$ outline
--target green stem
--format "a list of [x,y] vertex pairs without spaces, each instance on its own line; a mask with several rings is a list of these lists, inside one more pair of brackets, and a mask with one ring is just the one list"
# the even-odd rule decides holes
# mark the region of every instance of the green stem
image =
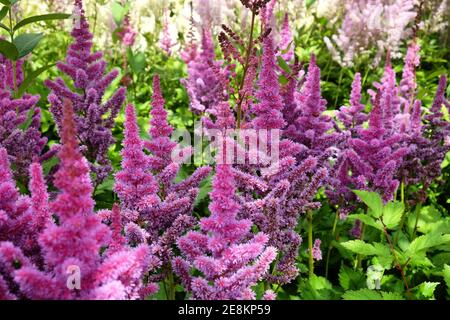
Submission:
[[[362,255],[358,253],[355,266],[355,269],[357,269],[361,268],[362,260]],[[364,237],[366,225],[362,222],[361,223],[361,240],[364,241]]]
[[339,214],[337,210],[336,213],[333,225],[332,232],[332,240],[330,241],[327,253],[326,260],[325,274],[325,278],[328,278],[329,262],[330,257],[332,249],[333,249],[333,240],[336,240],[336,232],[337,222],[339,218]]
[[405,207],[405,185],[403,181],[402,182],[400,187],[401,195],[401,202],[405,208],[401,218],[401,221],[397,232],[394,238],[394,244],[395,246],[398,242],[399,235],[404,225],[405,219],[406,219],[407,211]]
[[175,300],[175,284],[173,272],[172,273],[171,268],[170,264],[166,266],[167,275],[165,280],[164,283],[164,288],[165,286],[167,300]]
[[314,268],[313,249],[313,219],[312,212],[308,211],[307,217],[308,221],[308,239],[309,259],[309,277],[311,278],[314,274]]
[[422,205],[422,203],[419,203],[416,207],[416,218],[414,227],[413,232],[412,239],[413,241],[416,237],[417,230],[419,218],[420,217],[420,213]]

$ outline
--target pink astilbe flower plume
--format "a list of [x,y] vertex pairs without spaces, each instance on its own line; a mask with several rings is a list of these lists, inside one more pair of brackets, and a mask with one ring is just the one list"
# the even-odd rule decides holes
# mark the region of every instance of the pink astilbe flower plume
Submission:
[[119,74],[118,69],[105,74],[107,63],[102,58],[103,54],[99,52],[91,53],[93,36],[89,30],[89,25],[82,7],[82,1],[75,1],[75,10],[74,27],[71,34],[74,41],[69,47],[65,62],[58,62],[57,67],[73,81],[74,90],[60,78],[45,81],[46,86],[52,90],[48,98],[51,105],[50,109],[60,132],[62,126],[63,100],[68,99],[72,101],[76,115],[75,119],[77,129],[84,156],[88,159],[91,171],[96,175],[95,184],[101,183],[112,170],[111,164],[108,158],[108,149],[115,141],[111,131],[116,117],[125,99],[126,91],[122,86],[108,100],[104,101],[105,91]]
[[[235,201],[235,190],[233,174],[230,166],[225,164],[217,164],[211,196],[212,201],[210,205],[211,216],[207,218],[202,218],[200,222],[200,231],[191,231],[178,240],[178,246],[185,258],[176,257],[173,263],[175,271],[186,285],[191,294],[193,299],[215,300],[220,299],[250,299],[256,297],[250,288],[267,273],[270,263],[276,258],[276,248],[266,246],[268,239],[266,235],[262,233],[253,236],[250,232],[252,221],[244,219],[238,220],[237,215],[241,206]],[[201,271],[202,276],[191,276],[190,271],[191,267]]]
[[290,62],[294,57],[294,51],[295,47],[294,43],[294,39],[289,23],[289,14],[286,12],[284,16],[283,22],[280,34],[280,39],[279,48],[280,52],[278,53],[286,62]]
[[40,130],[41,120],[41,109],[36,106],[40,98],[38,95],[31,95],[26,93],[20,97],[15,97],[15,91],[20,86],[24,78],[23,65],[23,58],[14,63],[16,68],[13,68],[13,63],[5,57],[0,54],[0,146],[6,149],[9,155],[11,163],[15,168],[14,173],[15,178],[26,185],[28,181],[29,168],[32,162],[37,161],[43,161],[52,157],[55,153],[55,147],[44,154],[43,152],[47,142],[47,138],[41,136]]
[[[0,256],[4,257],[0,263],[0,268],[16,267],[10,273],[17,284],[19,293],[28,299],[133,299],[139,297],[139,291],[143,288],[142,279],[143,273],[157,266],[157,259],[150,255],[149,248],[145,246],[132,249],[124,247],[119,251],[105,258],[100,253],[101,248],[110,245],[111,232],[93,212],[94,202],[91,197],[93,189],[89,176],[89,167],[87,161],[80,153],[77,139],[73,107],[69,100],[65,100],[61,135],[62,147],[58,153],[61,164],[54,181],[55,185],[60,191],[55,200],[50,203],[50,210],[57,218],[58,224],[49,223],[38,236],[44,268],[23,257],[19,247],[13,247],[11,242],[0,243]],[[34,180],[34,184],[40,186],[39,182]]]
[[207,27],[202,28],[201,51],[196,57],[188,63],[188,78],[180,80],[188,92],[190,103],[190,108],[193,113],[197,114],[201,114],[205,112],[221,101],[225,101],[227,97],[226,88],[221,78],[228,78],[228,70],[222,67],[222,61],[215,61],[214,45],[211,32]]

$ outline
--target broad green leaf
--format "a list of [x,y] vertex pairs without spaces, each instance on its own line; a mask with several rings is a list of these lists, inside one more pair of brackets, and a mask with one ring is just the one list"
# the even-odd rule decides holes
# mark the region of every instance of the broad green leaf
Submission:
[[404,298],[399,294],[394,292],[390,292],[378,291],[367,289],[359,289],[361,290],[353,291],[348,291],[343,294],[343,299],[346,300],[404,300]]
[[346,291],[342,296],[344,300],[382,300],[381,296],[377,291],[368,289],[366,288],[367,289],[362,289],[354,291]]
[[404,211],[404,204],[398,201],[393,201],[395,202],[391,202],[387,203],[384,209],[383,214],[383,221],[386,226],[388,229],[392,229],[396,228],[399,224],[401,220],[402,215]]
[[277,59],[278,64],[285,72],[289,74],[291,73],[291,69],[284,59],[280,56],[278,56]]
[[361,240],[352,240],[345,242],[341,243],[342,246],[351,251],[357,254],[366,255],[374,255],[376,254],[374,246],[365,242]]
[[383,213],[383,202],[381,197],[378,193],[374,192],[370,192],[362,190],[354,190],[353,192],[366,204],[371,211],[371,215],[372,215],[376,218],[380,217]]
[[326,278],[313,275],[312,277],[302,281],[299,287],[299,290],[301,298],[307,300],[326,300],[335,299],[337,295],[333,289],[332,285]]
[[146,64],[146,58],[144,53],[139,53],[132,55],[130,61],[130,65],[134,73],[140,73],[145,68]]
[[435,299],[434,294],[436,287],[441,283],[437,282],[424,282],[419,285],[411,289],[411,290],[415,295],[417,298],[422,299],[426,299],[433,300]]
[[339,276],[339,283],[341,287],[347,290],[355,290],[361,288],[365,283],[364,278],[365,278],[363,274],[348,267],[344,265],[342,265],[340,269]]
[[10,60],[15,61],[17,60],[19,56],[19,52],[15,45],[10,42],[3,39],[0,39],[0,53]]
[[9,10],[8,6],[4,6],[0,11],[0,21],[3,20],[3,19],[7,14]]
[[31,124],[33,120],[33,117],[35,113],[35,109],[31,107],[27,113],[27,117],[25,121],[20,125],[18,126],[22,131],[26,131],[29,127]]
[[10,4],[11,4],[9,0],[0,0],[0,3],[6,6],[10,6]]
[[48,175],[52,168],[59,163],[59,158],[55,156],[45,161],[42,165],[44,174],[47,175]]
[[443,274],[444,280],[447,286],[447,293],[450,297],[450,266],[446,264],[445,263],[443,270]]
[[418,237],[412,241],[407,251],[407,254],[412,255],[418,254],[420,252],[431,248],[437,246],[447,243],[450,243],[450,234],[446,235],[443,235],[439,232],[433,232]]
[[278,79],[280,84],[282,85],[286,85],[288,83],[288,79],[283,75],[281,75],[283,74],[279,75]]
[[21,58],[25,56],[31,52],[38,44],[42,39],[44,34],[40,33],[26,33],[20,35],[14,39],[14,44],[16,47],[19,53],[19,58]]
[[61,13],[50,13],[52,14],[47,14],[34,16],[26,18],[20,21],[14,26],[13,30],[16,31],[21,28],[31,23],[39,22],[42,21],[59,20],[63,20],[68,18],[72,15],[71,14]]
[[54,66],[55,66],[55,64],[51,64],[46,66],[45,66],[38,69],[34,71],[27,75],[27,76],[18,88],[17,97],[21,97],[25,92],[30,85],[44,72]]
[[399,293],[393,292],[380,292],[383,300],[405,300],[405,298],[401,295]]
[[383,226],[381,222],[382,221],[377,220],[366,214],[352,214],[347,217],[347,219],[352,220],[357,220],[357,219],[361,221],[365,224],[373,227],[381,231],[383,230]]
[[120,26],[121,25],[124,18],[128,11],[126,7],[121,5],[119,2],[115,1],[112,4],[112,9],[111,7],[112,13],[112,15],[116,25]]

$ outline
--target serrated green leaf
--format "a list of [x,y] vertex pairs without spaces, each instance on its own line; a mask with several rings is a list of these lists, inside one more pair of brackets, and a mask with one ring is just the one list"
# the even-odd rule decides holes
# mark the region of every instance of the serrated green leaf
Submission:
[[383,230],[383,226],[381,222],[382,221],[377,220],[366,214],[352,214],[347,217],[347,219],[351,220],[355,220],[357,219],[361,221],[365,224],[373,227],[381,231]]
[[354,290],[359,289],[363,284],[364,286],[364,276],[363,274],[348,267],[344,265],[342,265],[340,269],[339,276],[339,283],[341,287],[347,290]]
[[381,292],[382,299],[385,300],[405,300],[405,298],[401,295],[399,293],[393,292]]
[[365,288],[366,289],[362,289],[354,291],[347,291],[343,294],[342,298],[345,300],[382,300],[381,294],[380,294],[376,291]]
[[43,38],[43,34],[41,33],[26,33],[20,35],[14,39],[14,44],[16,47],[19,53],[18,58],[21,58],[33,51],[33,50]]
[[443,274],[444,280],[446,284],[447,288],[447,293],[449,296],[450,298],[450,266],[446,264],[445,264],[442,272]]
[[401,220],[402,215],[404,211],[404,204],[398,201],[394,201],[386,204],[383,211],[383,221],[386,226],[388,229],[392,229],[396,228],[399,224]]
[[34,16],[26,18],[20,21],[14,26],[13,30],[16,31],[21,28],[29,24],[42,21],[61,20],[67,19],[72,16],[70,15],[72,14],[60,13],[50,13],[52,14],[47,14]]
[[381,197],[378,193],[374,192],[371,192],[363,190],[354,190],[353,192],[366,204],[371,211],[372,212],[370,212],[373,217],[378,218],[383,214],[383,202]]
[[362,289],[355,291],[348,291],[343,294],[343,299],[346,300],[404,300],[404,299],[400,294],[393,292],[388,292],[371,290],[366,288],[367,289]]
[[406,253],[412,256],[413,255],[418,254],[424,251],[433,247],[441,245],[446,243],[450,243],[450,235],[444,235],[439,232],[433,232],[418,237],[412,241]]
[[3,39],[0,39],[0,53],[10,60],[15,61],[17,60],[19,56],[19,52],[15,45],[12,43]]
[[429,299],[433,300],[435,299],[434,294],[436,287],[441,283],[437,282],[424,282],[419,285],[411,289],[411,290],[415,295],[417,298],[422,299]]

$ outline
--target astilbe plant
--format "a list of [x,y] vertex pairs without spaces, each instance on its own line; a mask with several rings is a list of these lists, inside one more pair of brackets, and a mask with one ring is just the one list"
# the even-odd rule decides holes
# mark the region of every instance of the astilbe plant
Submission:
[[[255,130],[260,147],[263,142],[269,147],[267,152],[261,150],[255,154],[252,150],[242,150],[244,146],[236,145],[240,152],[236,157],[243,159],[243,163],[238,162],[233,169],[239,192],[238,200],[242,208],[239,217],[252,220],[257,228],[269,236],[268,244],[277,248],[279,252],[276,265],[265,277],[268,282],[281,284],[288,283],[298,275],[296,260],[302,239],[295,230],[297,226],[300,214],[319,207],[319,203],[312,200],[327,176],[327,169],[319,167],[317,158],[310,156],[300,162],[295,158],[305,152],[306,147],[284,138],[279,141],[273,135],[280,134],[286,123],[283,117],[283,103],[280,94],[280,86],[276,72],[277,68],[275,60],[276,55],[272,38],[269,33],[265,33],[263,41],[263,53],[261,71],[259,75],[257,90],[255,94],[258,102],[251,105],[248,113],[250,121],[243,124],[244,128]],[[226,140],[226,128],[236,128],[237,122],[228,104],[221,104],[221,109],[217,113],[215,124],[215,129],[222,129]],[[280,150],[278,160],[275,156],[276,147]],[[235,145],[230,141],[230,146]],[[246,137],[240,137],[245,141]],[[267,161],[272,158],[273,162]]]
[[214,106],[219,102],[227,99],[226,89],[223,84],[220,78],[228,76],[228,71],[222,68],[222,62],[215,60],[214,44],[211,33],[207,26],[202,28],[201,48],[200,53],[197,54],[195,58],[189,59],[188,66],[188,78],[180,80],[188,92],[190,103],[190,108],[193,113],[198,114],[203,114],[204,112],[211,111]]
[[37,104],[40,98],[39,96],[25,93],[22,97],[15,97],[18,88],[23,81],[23,59],[13,62],[0,55],[0,146],[6,149],[14,169],[14,175],[22,184],[26,185],[30,164],[35,160],[45,160],[51,157],[54,153],[56,149],[49,152],[44,155],[44,150],[47,142],[47,138],[41,136],[40,130],[41,120],[41,111]]
[[[191,294],[193,299],[209,300],[248,299],[255,299],[255,293],[252,288],[267,272],[271,262],[276,258],[276,249],[267,245],[268,237],[263,232],[254,235],[250,232],[252,225],[251,220],[237,218],[240,207],[235,198],[235,187],[232,168],[229,164],[216,164],[216,174],[214,178],[211,196],[212,201],[209,207],[211,215],[200,220],[200,230],[189,232],[178,240],[178,246],[185,258],[177,257],[173,259],[173,267],[182,280],[186,290]],[[191,275],[191,267],[201,272],[199,276]]]
[[[190,176],[179,182],[174,182],[184,159],[191,155],[191,148],[182,148],[169,139],[173,129],[167,121],[167,113],[164,109],[164,100],[161,93],[159,77],[155,75],[154,80],[152,108],[149,133],[150,140],[143,141],[139,135],[135,108],[129,104],[126,109],[126,115],[124,147],[122,151],[122,170],[116,174],[115,190],[119,197],[124,215],[125,231],[128,243],[133,246],[142,243],[150,245],[154,254],[159,257],[162,263],[161,270],[151,275],[152,280],[163,280],[168,282],[168,298],[174,298],[174,281],[170,266],[170,260],[173,255],[173,246],[179,236],[195,225],[195,220],[191,215],[199,191],[198,186],[209,174],[211,170],[208,166],[200,167]],[[149,151],[150,155],[145,154],[144,149]]]
[[57,64],[58,69],[68,76],[73,82],[74,90],[61,78],[45,81],[46,86],[51,89],[48,99],[51,104],[50,108],[59,131],[61,129],[63,102],[64,98],[72,101],[74,106],[76,123],[83,154],[89,161],[91,170],[95,177],[95,185],[101,183],[112,170],[111,164],[108,158],[108,149],[115,141],[111,131],[114,125],[114,121],[125,99],[126,93],[125,88],[119,87],[108,101],[104,101],[105,91],[119,74],[117,69],[105,74],[107,63],[102,58],[102,52],[91,53],[93,36],[89,30],[89,25],[84,13],[81,0],[75,0],[75,11],[74,26],[71,34],[74,39],[68,50],[66,60]]
[[[93,189],[89,176],[89,167],[87,161],[80,153],[77,138],[73,107],[69,101],[65,99],[61,133],[62,147],[58,153],[61,164],[55,176],[54,184],[60,191],[55,199],[48,204],[48,209],[57,221],[51,221],[48,214],[34,218],[38,224],[34,226],[42,256],[42,264],[37,263],[28,257],[23,249],[23,245],[16,245],[12,242],[0,242],[0,269],[8,273],[15,285],[7,295],[13,298],[12,294],[31,299],[134,299],[140,297],[142,293],[148,294],[154,292],[156,288],[153,284],[146,287],[142,282],[143,274],[159,264],[159,260],[152,256],[147,246],[140,246],[134,249],[124,246],[117,248],[117,228],[114,232],[116,236],[111,239],[111,231],[94,212],[94,201],[91,197]],[[43,201],[46,197],[39,173],[32,185],[35,190],[34,205],[45,211],[47,207]],[[36,201],[40,193],[45,195],[40,202]],[[100,251],[106,247],[106,254]],[[40,170],[33,167],[32,170]]]

